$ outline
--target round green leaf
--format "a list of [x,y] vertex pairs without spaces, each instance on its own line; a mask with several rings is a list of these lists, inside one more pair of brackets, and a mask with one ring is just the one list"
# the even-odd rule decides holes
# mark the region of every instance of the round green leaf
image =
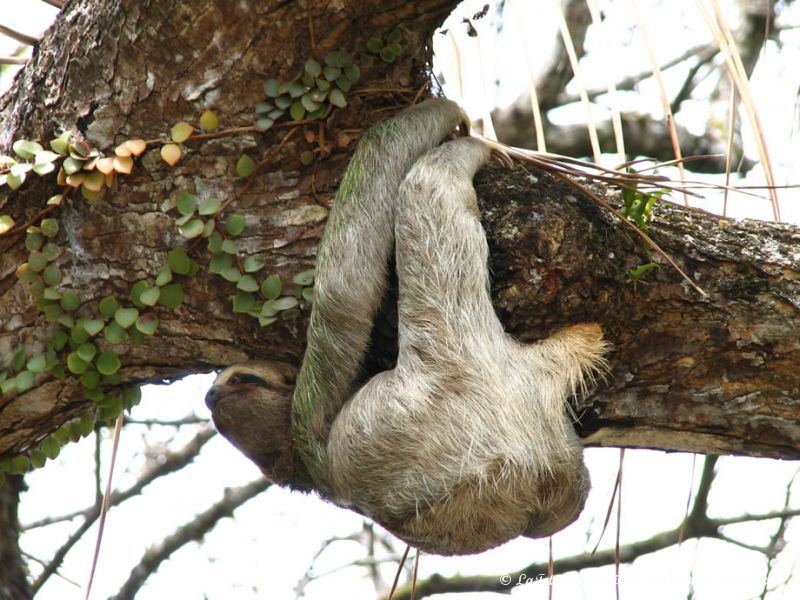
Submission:
[[121,363],[118,356],[114,353],[109,351],[104,351],[99,354],[96,361],[97,370],[104,375],[110,375],[117,372],[121,366]]
[[226,254],[216,254],[212,256],[209,266],[209,271],[212,273],[219,274],[225,269],[231,266],[233,261],[231,256]]
[[182,286],[176,282],[175,284],[165,285],[161,290],[159,300],[160,304],[165,308],[170,309],[174,309],[181,305],[184,299],[184,292]]
[[238,250],[236,243],[232,240],[224,240],[221,245],[221,249],[223,253],[233,255],[237,254]]
[[272,300],[280,296],[282,289],[282,283],[279,275],[273,274],[266,278],[261,285],[261,292],[267,300]]
[[30,358],[27,362],[26,366],[29,371],[33,373],[43,373],[46,369],[46,360],[45,355],[41,354]]
[[29,255],[28,260],[28,264],[30,269],[35,272],[39,272],[43,271],[49,262],[44,255],[44,254],[38,251],[32,251]]
[[303,120],[306,114],[306,109],[300,101],[293,101],[290,107],[290,115],[293,120],[298,121]]
[[258,271],[263,267],[265,263],[259,260],[254,256],[247,256],[244,262],[244,269],[246,273],[253,273]]
[[287,296],[279,298],[270,301],[272,308],[279,311],[284,311],[296,307],[298,303],[297,299],[291,296]]
[[155,282],[157,286],[161,287],[167,284],[172,281],[172,272],[168,265],[164,265],[158,275]]
[[208,132],[212,132],[216,130],[219,126],[219,119],[215,112],[210,110],[205,110],[202,114],[199,119],[200,124],[203,129]]
[[274,123],[274,119],[266,117],[263,117],[256,120],[255,126],[258,131],[262,132],[266,131],[271,128]]
[[300,155],[300,161],[302,165],[308,166],[314,162],[315,156],[312,151],[303,151]]
[[137,330],[146,335],[153,335],[157,330],[159,323],[157,316],[153,313],[148,313],[139,317],[136,322],[136,326]]
[[140,294],[140,300],[144,305],[149,306],[153,306],[158,302],[160,293],[160,287],[151,287]]
[[270,79],[265,81],[263,85],[266,95],[273,98],[279,96],[279,90],[280,82],[275,79]]
[[46,237],[51,238],[58,234],[59,228],[58,222],[52,218],[46,218],[41,221],[40,226],[41,233]]
[[131,288],[130,297],[134,305],[138,308],[142,308],[145,306],[141,301],[140,295],[150,287],[146,280],[140,280],[135,283]]
[[320,107],[320,103],[314,100],[311,93],[306,93],[301,98],[301,103],[304,108],[309,112],[316,110]]
[[253,174],[255,170],[257,165],[255,161],[247,154],[243,154],[237,162],[236,166],[236,170],[237,174],[241,177],[248,177]]
[[115,313],[114,318],[117,324],[124,329],[126,329],[133,325],[138,317],[139,313],[136,308],[119,308]]
[[59,304],[52,303],[54,304],[49,304],[43,307],[43,312],[48,321],[52,322],[56,322],[63,314],[63,310]]
[[194,196],[184,191],[179,194],[176,204],[176,208],[181,215],[189,215],[193,214],[196,207],[196,201]]
[[357,65],[351,64],[344,68],[344,74],[347,79],[352,83],[357,82],[360,78],[361,74],[360,69]]
[[340,68],[333,66],[326,66],[324,70],[324,74],[326,81],[332,82],[339,78],[343,74]]
[[51,262],[60,256],[62,251],[61,247],[53,243],[49,242],[44,245],[41,251],[43,255],[47,261]]
[[80,326],[92,337],[96,335],[103,329],[104,325],[104,321],[97,319],[85,319],[80,321]]
[[310,59],[305,62],[304,69],[307,74],[314,78],[319,76],[321,72],[321,67],[319,63],[312,59]]
[[97,371],[93,370],[88,370],[82,374],[79,379],[83,387],[89,390],[92,390],[98,388],[100,381],[100,376]]
[[231,267],[221,270],[220,274],[223,278],[230,282],[237,283],[242,276],[237,267]]
[[104,329],[104,336],[107,341],[112,344],[120,344],[127,339],[127,335],[124,329],[120,325],[115,322],[110,322]]
[[26,160],[32,159],[38,153],[43,151],[42,146],[36,142],[22,139],[14,142],[12,148],[17,155]]
[[301,272],[294,275],[292,279],[293,283],[304,286],[308,286],[312,284],[316,275],[316,268],[312,268]]
[[240,291],[233,297],[233,311],[236,313],[244,313],[249,311],[255,303],[255,297],[251,292]]
[[51,339],[52,344],[53,348],[56,352],[60,351],[66,344],[68,340],[68,335],[64,331],[59,329],[60,330],[55,331]]
[[191,268],[191,260],[185,250],[181,247],[177,247],[168,253],[168,265],[173,272],[182,275],[187,274]]
[[85,342],[89,339],[89,335],[83,327],[75,325],[71,329],[70,333],[70,337],[71,341],[75,344],[80,344]]
[[67,357],[67,367],[70,372],[77,375],[83,374],[88,368],[88,363],[79,356],[77,352],[70,352]]
[[330,93],[330,103],[337,107],[342,108],[347,105],[346,99],[344,93],[339,89],[333,89]]
[[238,280],[237,284],[237,288],[243,291],[248,292],[254,292],[259,289],[259,285],[255,278],[251,275],[244,275]]
[[[30,251],[36,251],[40,250],[43,244],[45,239],[43,234],[39,231],[34,231],[26,235],[25,244],[26,248]],[[13,228],[13,219],[11,225]]]
[[24,370],[19,373],[15,376],[16,382],[16,388],[19,393],[24,392],[33,387],[34,383],[35,376],[33,372],[29,370]]
[[313,303],[315,298],[315,290],[312,286],[303,288],[301,293],[302,297],[305,301],[309,303]]
[[138,387],[130,387],[123,390],[122,395],[122,399],[123,403],[126,407],[130,407],[138,405],[140,403],[142,395],[141,388],[137,386]]
[[40,446],[41,451],[50,459],[54,459],[60,454],[61,445],[53,436],[49,436],[43,440]]
[[352,86],[352,82],[344,76],[340,76],[336,81],[337,86],[342,92],[347,93]]
[[77,294],[73,291],[67,291],[62,295],[60,302],[62,308],[66,311],[73,311],[80,307],[80,300]]
[[43,299],[51,301],[59,301],[62,297],[61,293],[57,289],[50,287],[46,287],[43,291]]
[[62,280],[62,274],[58,266],[54,264],[49,264],[42,272],[42,277],[45,283],[50,286],[55,286],[60,284]]
[[90,343],[84,343],[79,346],[74,352],[85,362],[89,363],[93,359],[97,352],[97,348],[94,344]]
[[8,469],[8,473],[20,475],[25,473],[30,470],[31,466],[30,460],[27,456],[22,455],[12,458]]
[[191,239],[199,236],[203,233],[204,225],[203,221],[199,219],[192,219],[183,226],[179,227],[179,231],[182,235],[188,239]]
[[89,411],[82,414],[79,420],[79,429],[82,437],[88,436],[94,429],[95,422],[95,418],[93,412]]
[[239,214],[232,214],[225,220],[225,229],[228,234],[234,237],[238,236],[245,230],[246,220],[244,216]]
[[181,143],[185,141],[190,137],[194,130],[194,128],[189,123],[185,122],[179,122],[172,127],[171,132],[171,136],[172,140],[176,143]]
[[116,312],[120,307],[119,303],[113,295],[111,295],[102,299],[99,303],[99,310],[102,315],[106,317],[113,317]]
[[198,211],[200,215],[212,215],[216,213],[219,209],[221,204],[218,199],[213,197],[205,199],[200,205]]

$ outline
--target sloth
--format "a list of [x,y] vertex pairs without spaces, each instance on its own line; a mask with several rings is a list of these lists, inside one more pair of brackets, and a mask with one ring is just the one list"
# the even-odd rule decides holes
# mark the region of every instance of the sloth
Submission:
[[[604,369],[605,344],[599,324],[575,324],[537,343],[525,346],[506,334],[493,309],[489,292],[488,249],[472,183],[473,175],[498,151],[485,142],[468,136],[441,143],[455,128],[467,121],[456,103],[434,98],[403,111],[365,132],[340,185],[317,255],[317,279],[305,353],[298,377],[293,366],[275,361],[251,361],[222,370],[206,398],[218,430],[278,484],[318,494],[369,517],[412,546],[433,554],[457,555],[481,552],[519,536],[546,537],[572,523],[582,511],[590,485],[581,447],[569,418],[567,401]],[[393,246],[398,286],[398,352],[396,366],[357,385],[373,322],[388,281],[387,267]]]

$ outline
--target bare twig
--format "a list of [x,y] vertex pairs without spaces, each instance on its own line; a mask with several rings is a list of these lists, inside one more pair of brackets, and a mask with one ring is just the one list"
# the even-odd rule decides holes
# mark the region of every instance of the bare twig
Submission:
[[220,519],[231,516],[237,508],[265,490],[272,484],[264,477],[240,487],[226,489],[223,498],[191,521],[178,528],[174,533],[164,538],[162,542],[146,550],[138,565],[132,569],[130,576],[114,597],[117,600],[132,600],[147,578],[157,570],[162,562],[166,560],[176,551],[190,542],[202,539],[216,524]]
[[[144,488],[158,478],[181,469],[194,459],[204,444],[217,433],[210,428],[202,430],[185,446],[176,452],[167,453],[163,463],[159,463],[143,474],[134,485],[122,492],[112,493],[110,500],[110,506],[115,506],[141,493]],[[61,565],[66,555],[71,549],[91,527],[100,515],[100,510],[98,506],[93,506],[79,513],[46,519],[29,524],[23,528],[27,530],[71,519],[81,515],[86,519],[68,538],[56,552],[48,564],[32,586],[34,595],[47,580]]]
[[0,24],[0,33],[4,34],[9,37],[23,44],[31,46],[36,46],[39,42],[39,38],[32,36],[27,35],[17,31],[4,25]]
[[90,572],[85,593],[85,600],[89,599],[100,551],[109,504],[113,480],[114,469],[116,464],[117,451],[124,419],[124,412],[120,412],[116,420],[113,436],[113,444],[108,476],[105,491],[102,498],[100,509],[98,531]]
[[0,64],[10,64],[23,65],[27,63],[29,59],[28,57],[6,56],[0,56]]

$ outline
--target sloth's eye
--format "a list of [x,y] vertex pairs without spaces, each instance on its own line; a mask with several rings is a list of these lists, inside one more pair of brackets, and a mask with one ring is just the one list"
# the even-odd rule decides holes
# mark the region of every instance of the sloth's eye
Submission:
[[254,385],[265,385],[265,381],[259,376],[247,373],[241,373],[233,376],[229,379],[228,384],[237,385],[249,384]]

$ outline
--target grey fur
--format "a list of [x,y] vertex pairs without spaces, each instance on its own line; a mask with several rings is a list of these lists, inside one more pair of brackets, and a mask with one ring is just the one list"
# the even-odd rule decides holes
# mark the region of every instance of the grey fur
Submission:
[[[231,383],[238,372],[260,372],[259,363],[224,370],[213,392],[214,417],[227,436],[276,480],[299,488],[316,488],[336,503],[353,507],[420,549],[437,554],[465,554],[485,550],[520,535],[545,536],[563,528],[577,518],[588,494],[589,480],[580,445],[566,413],[566,397],[582,389],[585,379],[603,367],[604,342],[598,324],[574,325],[537,344],[525,346],[506,335],[492,308],[488,287],[487,244],[480,222],[471,178],[490,156],[490,148],[476,139],[458,139],[428,151],[458,123],[462,113],[453,103],[436,99],[407,110],[369,132],[361,142],[339,192],[319,251],[317,294],[308,334],[308,346],[293,398],[291,439],[275,439],[276,419],[284,424],[286,415],[269,407],[275,406],[274,368],[263,364],[265,386],[246,389]],[[399,354],[396,368],[375,376],[353,394],[351,388],[367,344],[372,321],[385,286],[387,257],[395,240],[399,294]],[[250,418],[254,403],[267,409],[269,441],[236,422],[238,417]]]

